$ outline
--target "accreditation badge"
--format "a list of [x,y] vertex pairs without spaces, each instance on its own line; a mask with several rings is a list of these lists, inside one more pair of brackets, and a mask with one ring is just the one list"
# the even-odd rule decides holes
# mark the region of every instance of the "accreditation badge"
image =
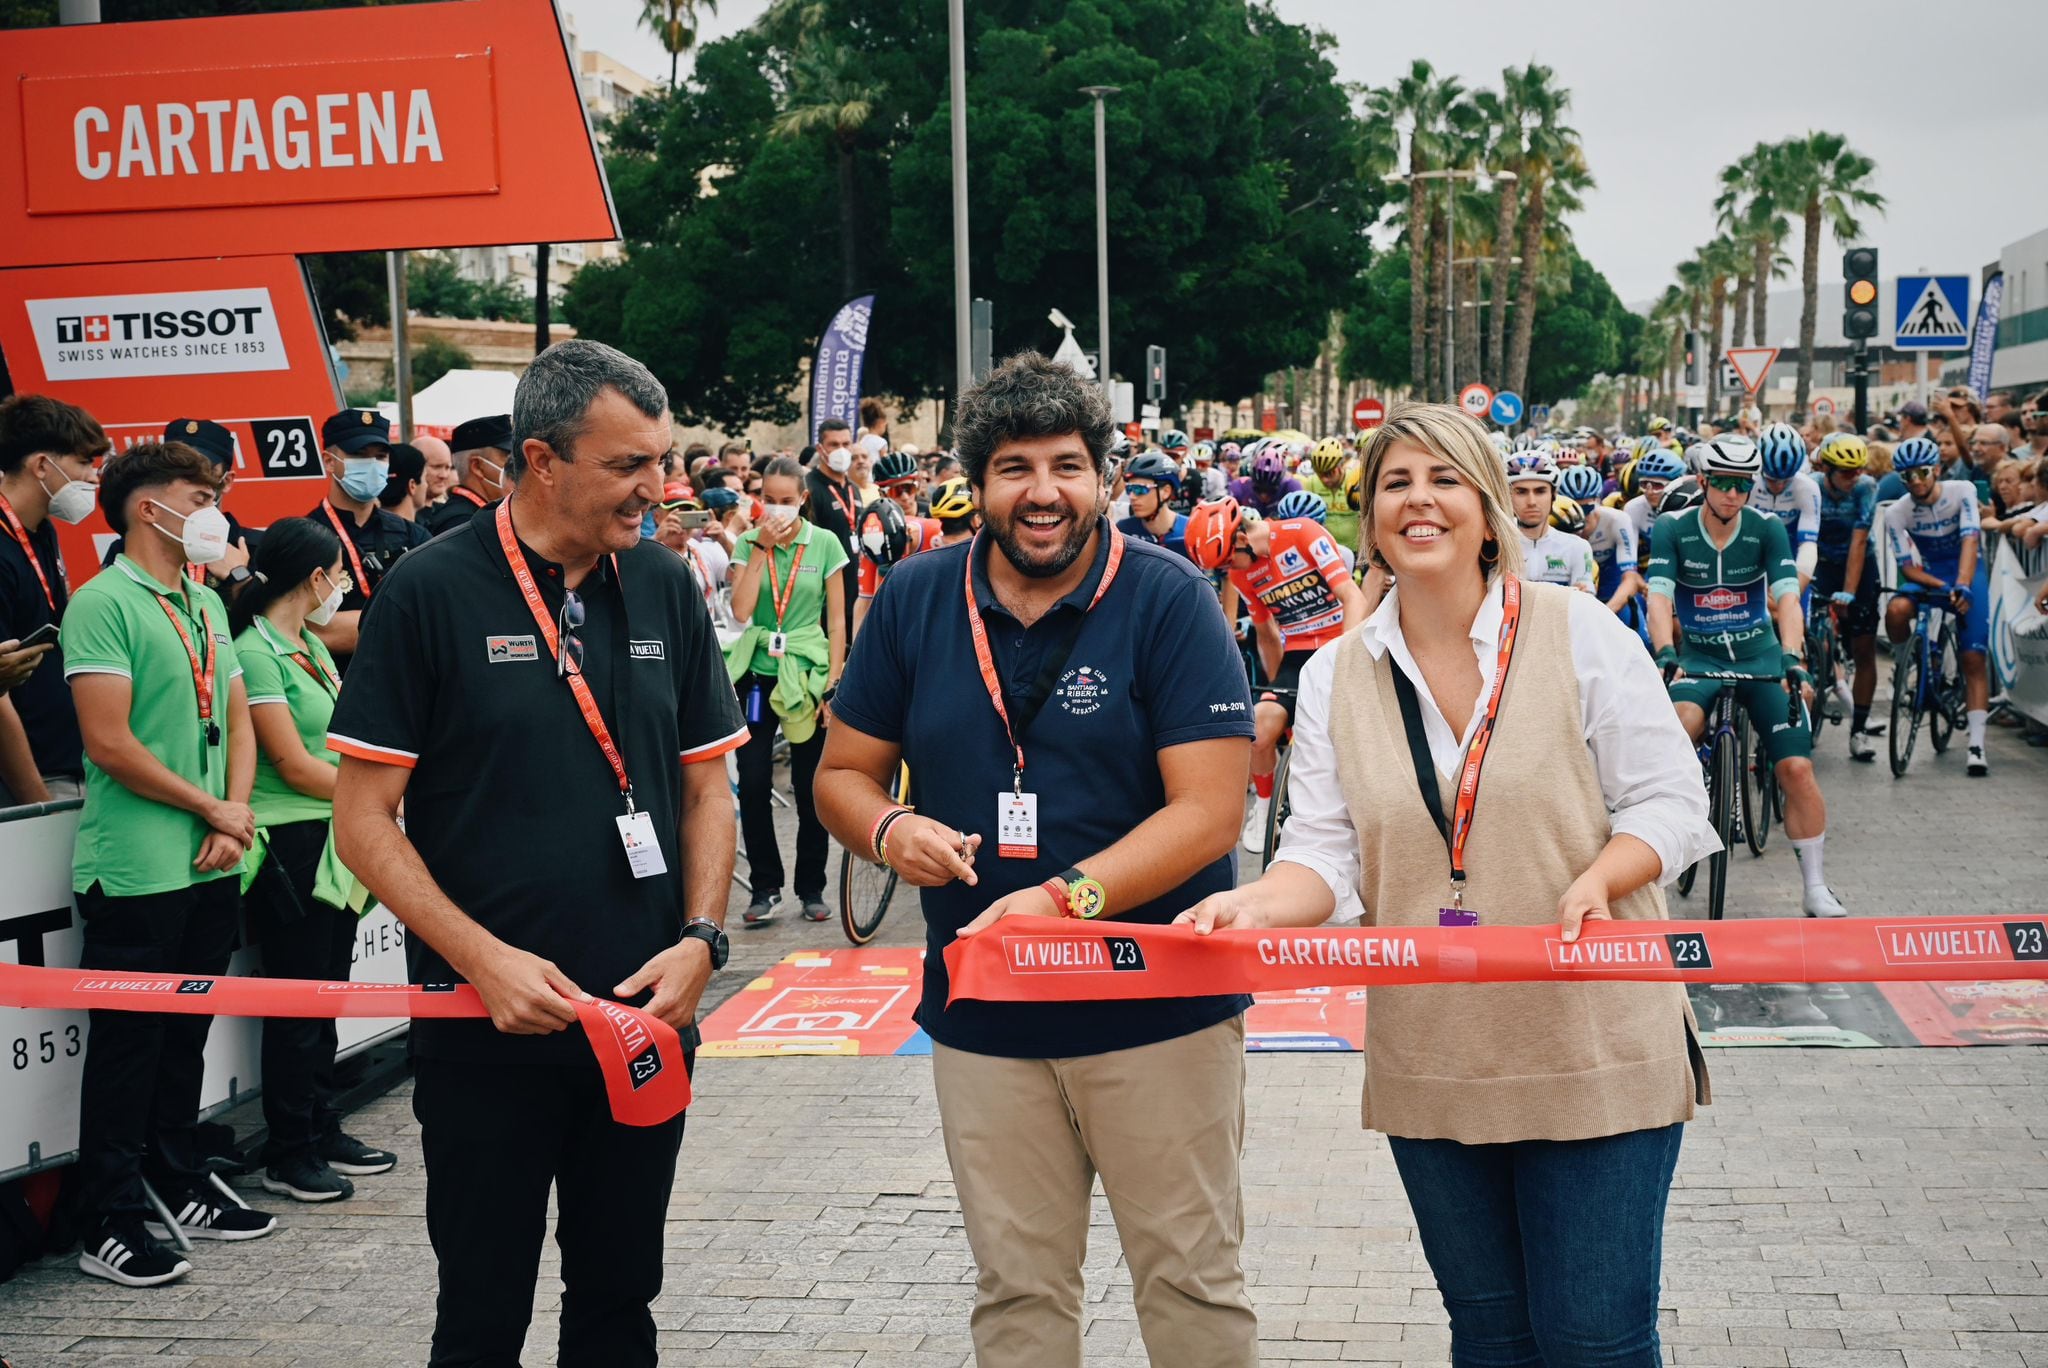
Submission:
[[657,876],[666,873],[666,866],[649,813],[636,811],[620,815],[616,819],[622,843],[633,877],[637,879]]
[[1039,855],[1037,798],[1035,793],[1006,790],[998,793],[997,841],[999,858],[1035,859]]

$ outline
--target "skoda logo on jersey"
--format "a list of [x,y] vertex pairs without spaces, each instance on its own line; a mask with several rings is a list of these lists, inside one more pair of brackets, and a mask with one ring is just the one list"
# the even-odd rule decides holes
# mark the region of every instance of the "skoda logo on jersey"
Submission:
[[1099,710],[1108,699],[1109,685],[1105,674],[1097,667],[1081,666],[1067,671],[1062,677],[1056,692],[1065,711],[1074,716],[1087,716]]
[[1276,561],[1278,568],[1285,573],[1297,573],[1305,569],[1306,563],[1300,552],[1293,548],[1285,548],[1279,552]]

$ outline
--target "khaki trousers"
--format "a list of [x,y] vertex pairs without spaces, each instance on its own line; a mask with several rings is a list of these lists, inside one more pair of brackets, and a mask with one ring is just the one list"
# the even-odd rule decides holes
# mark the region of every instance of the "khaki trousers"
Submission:
[[1240,1263],[1244,1220],[1239,1170],[1244,1128],[1244,1025],[1241,1016],[1180,1038],[1103,1054],[1059,1059],[1013,1059],[933,1046],[933,1071],[946,1147],[978,1273],[972,1332],[978,1368],[1078,1368],[1082,1361],[1083,1276],[1093,1179],[1099,1173],[1131,1272],[1141,1333],[1151,1362],[1171,1368],[1247,1368],[1258,1363],[1257,1328]]

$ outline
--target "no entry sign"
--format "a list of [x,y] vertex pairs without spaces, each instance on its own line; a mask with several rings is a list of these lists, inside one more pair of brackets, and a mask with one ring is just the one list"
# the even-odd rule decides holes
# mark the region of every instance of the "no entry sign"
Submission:
[[1374,428],[1384,422],[1386,414],[1385,404],[1377,398],[1367,397],[1357,401],[1352,411],[1352,417],[1355,428],[1362,431]]

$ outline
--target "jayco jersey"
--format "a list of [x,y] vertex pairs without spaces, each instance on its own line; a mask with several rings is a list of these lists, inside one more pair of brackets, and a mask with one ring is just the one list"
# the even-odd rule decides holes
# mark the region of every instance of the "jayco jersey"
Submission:
[[1617,591],[1622,576],[1638,569],[1638,540],[1633,523],[1618,510],[1602,508],[1596,516],[1598,521],[1589,527],[1585,539],[1595,560],[1597,572],[1595,593],[1605,601]]
[[1591,591],[1595,587],[1596,577],[1592,549],[1584,538],[1547,526],[1541,535],[1533,540],[1523,536],[1524,577],[1543,582]]
[[1981,516],[1974,486],[1964,481],[1941,481],[1931,501],[1924,505],[1910,495],[1894,501],[1886,511],[1887,532],[1898,563],[1917,563],[1926,572],[1952,582],[1958,573],[1963,541],[1979,538]]
[[1778,492],[1772,493],[1763,477],[1758,475],[1751,489],[1748,505],[1760,512],[1773,514],[1786,524],[1788,538],[1794,550],[1817,540],[1821,523],[1822,497],[1818,481],[1801,472],[1791,477]]
[[1858,530],[1871,532],[1874,518],[1877,482],[1868,475],[1860,475],[1847,493],[1837,493],[1831,482],[1821,481],[1822,496],[1818,553],[1821,560],[1838,565],[1848,560],[1854,533]]

